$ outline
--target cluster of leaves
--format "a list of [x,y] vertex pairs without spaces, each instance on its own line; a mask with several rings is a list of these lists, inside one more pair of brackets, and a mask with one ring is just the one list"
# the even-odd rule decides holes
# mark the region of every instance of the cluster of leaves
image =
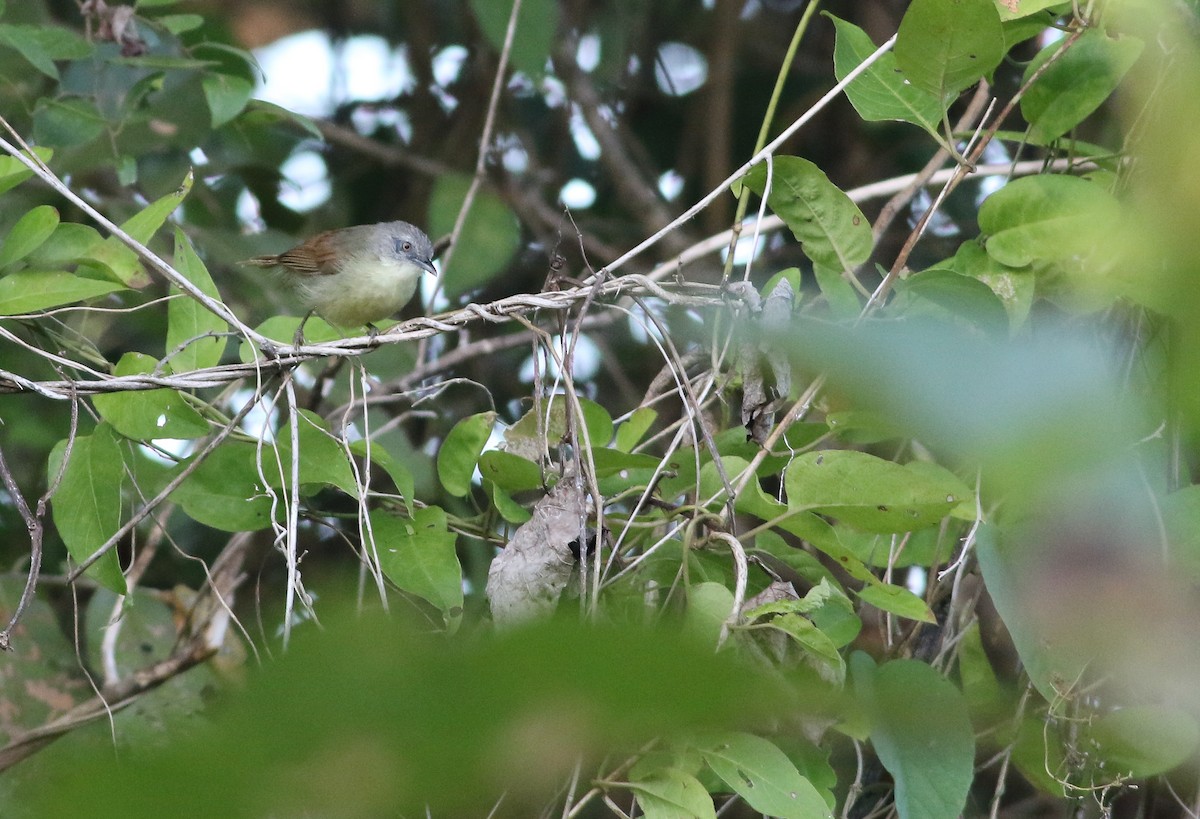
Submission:
[[[162,310],[145,297],[158,262],[32,198],[32,170],[15,156],[0,157],[0,193],[17,211],[0,248],[0,303],[6,408],[65,398],[74,409],[43,443],[27,439],[21,484],[45,486],[70,571],[83,564],[95,589],[83,618],[92,664],[113,686],[202,626],[210,629],[229,609],[196,606],[206,581],[153,552],[164,536],[184,554],[217,563],[269,532],[264,616],[298,644],[255,679],[229,716],[191,743],[125,760],[144,785],[89,798],[99,811],[157,814],[199,789],[229,801],[228,812],[485,811],[527,816],[554,802],[574,816],[599,800],[652,817],[714,816],[721,802],[737,798],[762,815],[809,818],[893,808],[901,817],[956,817],[970,804],[998,809],[1014,776],[1053,799],[1094,799],[1106,810],[1128,781],[1182,771],[1200,742],[1190,678],[1200,667],[1195,649],[1160,655],[1171,629],[1190,635],[1199,505],[1180,464],[1196,434],[1197,298],[1185,284],[1196,266],[1194,193],[1160,186],[1192,151],[1200,52],[1164,10],[1137,15],[1117,3],[1086,18],[1066,3],[913,0],[894,43],[845,89],[862,120],[912,123],[960,167],[953,189],[989,143],[1014,143],[1059,170],[1007,181],[978,206],[978,234],[920,271],[910,271],[911,242],[887,268],[871,269],[877,243],[864,212],[811,160],[767,152],[733,187],[735,196],[757,195],[800,243],[806,264],[697,296],[683,286],[594,304],[586,286],[554,331],[521,316],[516,329],[536,350],[531,406],[502,424],[508,406],[446,419],[423,454],[372,398],[400,402],[411,358],[376,354],[337,385],[347,404],[321,413],[301,406],[297,385],[320,399],[325,380],[283,359],[298,321],[279,317],[232,337],[208,263],[220,241],[196,199],[232,203],[220,176],[241,162],[273,168],[311,123],[250,99],[253,58],[209,37],[205,20],[142,1],[137,31],[108,24],[109,43],[54,27],[0,24],[0,57],[37,69],[28,124],[39,163],[71,179],[102,155],[122,185],[144,193],[110,209],[132,242],[150,244],[176,212],[171,299]],[[634,409],[583,395],[572,371],[588,310],[634,315],[666,375]],[[91,693],[78,673],[51,668],[69,654],[47,595],[24,611],[15,667],[29,684],[53,678],[69,709]],[[515,248],[515,219],[491,197],[466,222],[493,243],[463,241],[454,293],[488,278]],[[997,115],[965,134],[949,124],[961,93],[994,77],[1006,56],[1035,36],[1045,40]],[[299,624],[325,615],[312,580],[338,599],[354,584],[323,561],[375,578],[379,604],[423,637],[372,620],[331,624],[323,640]],[[144,337],[99,338],[85,322],[115,295],[155,320]],[[846,78],[877,50],[863,29],[835,17],[834,76]],[[552,47],[538,3],[526,2],[517,68],[536,75]],[[1118,96],[1150,101],[1106,123],[1096,145],[1074,135]],[[448,174],[430,197],[442,221],[465,198],[467,178]],[[704,332],[676,333],[671,301],[705,313]],[[505,28],[492,3],[473,3],[483,31],[499,48]],[[201,183],[181,167],[197,145],[217,164]],[[41,807],[61,812],[84,792],[42,788]],[[343,343],[316,319],[305,327],[308,344]],[[347,560],[301,555],[322,534]],[[980,597],[985,589],[1012,639],[998,638]],[[3,577],[3,609],[13,610],[22,583]],[[14,760],[30,733],[4,725]],[[147,592],[145,553],[165,579]],[[256,646],[221,629],[217,645]],[[587,628],[549,620],[555,611],[588,622]],[[977,775],[976,757],[1000,763]],[[244,423],[257,405],[267,420]]]

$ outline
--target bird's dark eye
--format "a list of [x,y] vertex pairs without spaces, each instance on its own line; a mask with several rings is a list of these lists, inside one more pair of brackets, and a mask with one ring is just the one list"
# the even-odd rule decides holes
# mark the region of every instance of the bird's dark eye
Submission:
[[413,246],[411,242],[405,241],[402,245],[402,249],[406,252],[410,252],[412,250]]

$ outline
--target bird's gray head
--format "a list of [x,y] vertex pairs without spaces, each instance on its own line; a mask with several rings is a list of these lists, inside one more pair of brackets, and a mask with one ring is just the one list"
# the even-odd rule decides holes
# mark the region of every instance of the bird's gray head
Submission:
[[403,221],[396,221],[382,224],[387,229],[376,234],[384,246],[379,248],[381,256],[385,258],[391,257],[408,262],[435,276],[437,272],[432,261],[434,251],[432,243],[427,235],[414,225]]

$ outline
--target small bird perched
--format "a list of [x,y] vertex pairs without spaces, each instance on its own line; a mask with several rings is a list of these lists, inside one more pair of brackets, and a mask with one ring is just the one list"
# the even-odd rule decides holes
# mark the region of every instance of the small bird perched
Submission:
[[416,290],[421,272],[438,275],[432,261],[434,249],[428,235],[404,220],[351,227],[323,232],[282,254],[257,256],[241,263],[259,267],[280,267],[292,274],[309,307],[331,324],[344,328],[366,326],[374,331],[373,322],[386,318],[408,303]]

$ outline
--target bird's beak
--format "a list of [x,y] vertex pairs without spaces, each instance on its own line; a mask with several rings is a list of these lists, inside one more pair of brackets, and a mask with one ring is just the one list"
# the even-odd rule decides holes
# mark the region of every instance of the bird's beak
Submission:
[[427,259],[415,258],[413,260],[416,265],[426,272],[436,277],[438,273],[431,260]]

